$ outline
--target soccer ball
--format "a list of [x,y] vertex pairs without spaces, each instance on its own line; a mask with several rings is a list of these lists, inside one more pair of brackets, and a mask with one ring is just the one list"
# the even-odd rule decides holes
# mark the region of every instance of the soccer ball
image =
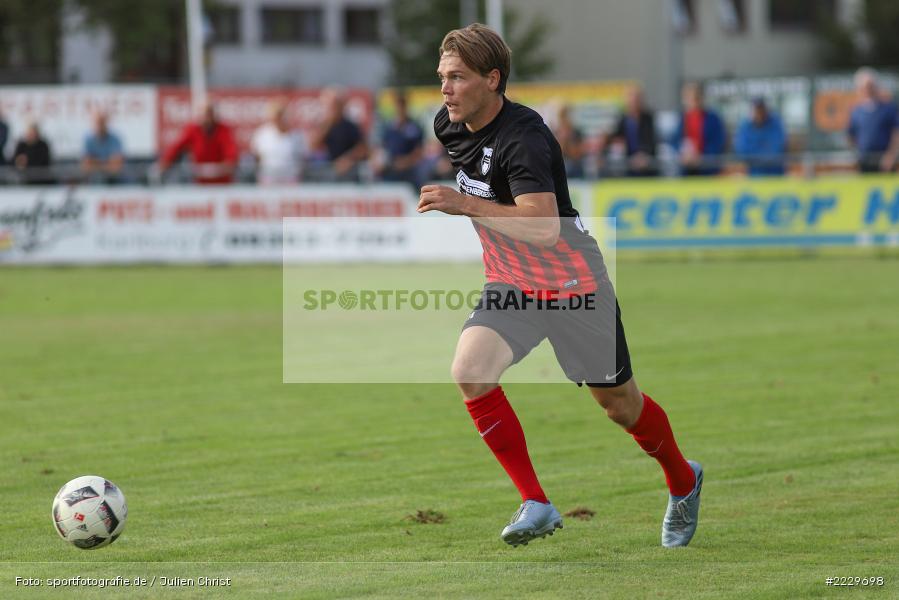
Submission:
[[71,480],[60,489],[52,504],[52,516],[56,530],[63,539],[81,549],[94,549],[109,545],[118,538],[124,529],[127,516],[127,508],[124,495],[116,485],[102,477],[89,475]]

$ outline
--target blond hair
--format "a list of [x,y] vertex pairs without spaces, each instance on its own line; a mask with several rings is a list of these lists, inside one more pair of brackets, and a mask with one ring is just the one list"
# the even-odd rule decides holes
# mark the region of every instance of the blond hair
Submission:
[[501,94],[505,92],[506,86],[511,68],[511,50],[498,33],[484,25],[479,23],[474,23],[464,28],[453,30],[446,34],[440,46],[440,56],[448,55],[456,55],[470,68],[483,76],[487,76],[492,70],[497,69],[500,74],[499,84],[496,91]]

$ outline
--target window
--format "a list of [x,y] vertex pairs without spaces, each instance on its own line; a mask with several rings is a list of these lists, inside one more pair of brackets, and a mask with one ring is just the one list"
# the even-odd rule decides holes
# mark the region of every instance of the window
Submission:
[[239,7],[227,6],[220,6],[210,11],[207,16],[210,28],[210,43],[217,45],[232,45],[239,44],[241,40],[241,16]]
[[351,45],[367,45],[379,43],[381,39],[379,26],[380,16],[379,10],[375,8],[348,8],[344,13],[344,39],[346,44]]
[[271,45],[286,44],[319,45],[324,44],[323,17],[323,9],[318,7],[310,8],[263,8],[261,12],[262,22],[262,43]]
[[813,28],[823,20],[836,18],[836,0],[769,0],[769,21],[772,29],[789,30],[807,30]]
[[718,0],[718,7],[719,23],[724,31],[733,34],[745,33],[748,30],[745,0]]
[[672,25],[677,33],[681,35],[691,35],[696,33],[698,28],[696,7],[695,6],[695,0],[673,0]]

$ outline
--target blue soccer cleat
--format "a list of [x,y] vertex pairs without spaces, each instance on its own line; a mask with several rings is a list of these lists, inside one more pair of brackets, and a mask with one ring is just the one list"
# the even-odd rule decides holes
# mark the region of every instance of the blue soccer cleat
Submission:
[[696,482],[692,491],[686,496],[680,497],[670,496],[662,528],[662,546],[667,547],[678,547],[687,546],[691,540],[697,528],[700,504],[700,497],[703,481],[703,468],[698,462],[688,461],[696,476]]

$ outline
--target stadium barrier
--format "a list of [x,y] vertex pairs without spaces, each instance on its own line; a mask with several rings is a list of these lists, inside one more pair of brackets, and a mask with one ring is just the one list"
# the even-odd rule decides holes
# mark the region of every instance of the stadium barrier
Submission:
[[[227,186],[19,186],[0,189],[0,264],[92,264],[157,262],[174,263],[280,263],[286,246],[291,260],[317,262],[349,260],[396,261],[478,260],[477,251],[460,252],[446,241],[472,233],[468,220],[447,217],[440,242],[409,232],[420,219],[442,217],[416,213],[417,196],[412,188],[403,184],[343,185],[304,185],[287,187]],[[830,177],[806,180],[786,178],[752,179],[609,180],[598,183],[577,182],[571,185],[572,200],[585,217],[616,218],[618,250],[656,250],[760,248],[899,247],[899,179],[886,176],[861,177]],[[285,237],[284,217],[310,218],[310,226]],[[315,217],[345,220],[342,232],[326,229],[317,230]],[[338,236],[325,241],[324,234]]]

